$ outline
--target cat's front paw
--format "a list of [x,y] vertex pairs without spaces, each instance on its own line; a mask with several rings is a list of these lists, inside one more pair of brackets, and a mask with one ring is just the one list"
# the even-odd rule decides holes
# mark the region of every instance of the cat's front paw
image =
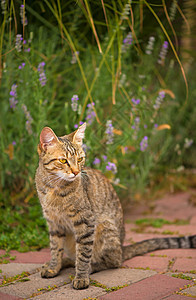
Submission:
[[44,278],[51,278],[57,276],[59,274],[59,270],[51,269],[50,266],[46,267],[46,266],[42,268],[41,273],[41,277]]
[[81,279],[75,278],[72,283],[73,284],[73,288],[76,289],[85,289],[89,287],[89,279],[88,277],[86,278],[79,278]]

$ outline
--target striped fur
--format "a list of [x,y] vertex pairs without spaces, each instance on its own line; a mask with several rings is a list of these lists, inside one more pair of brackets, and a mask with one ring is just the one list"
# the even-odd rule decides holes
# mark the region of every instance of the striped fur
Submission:
[[[196,248],[196,236],[179,238],[174,238],[154,239],[127,246],[123,246],[124,235],[123,214],[121,205],[117,195],[109,181],[99,171],[84,167],[85,159],[85,154],[82,148],[82,140],[84,136],[85,123],[78,130],[68,135],[58,138],[50,128],[46,127],[42,130],[38,147],[39,159],[39,166],[36,173],[36,186],[41,205],[43,210],[43,214],[47,221],[50,235],[51,261],[42,268],[41,277],[53,277],[57,275],[63,267],[75,266],[76,271],[76,275],[73,281],[73,288],[78,289],[88,288],[89,283],[89,273],[106,269],[120,267],[123,261],[137,255],[141,255],[145,253],[159,249],[180,248]],[[63,258],[64,251],[67,258]]]

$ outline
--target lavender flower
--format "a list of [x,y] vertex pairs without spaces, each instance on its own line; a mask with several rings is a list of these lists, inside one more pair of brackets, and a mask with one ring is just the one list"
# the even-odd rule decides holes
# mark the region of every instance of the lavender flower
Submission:
[[113,142],[114,135],[113,131],[114,127],[113,128],[112,121],[110,120],[108,120],[106,124],[106,131],[105,129],[106,136],[106,140],[107,138],[106,144],[112,144]]
[[138,99],[132,98],[131,101],[136,105],[138,105],[140,103],[140,99]]
[[94,120],[96,115],[95,114],[94,110],[93,109],[94,104],[95,106],[94,101],[93,103],[89,103],[87,106],[87,111],[86,120],[87,124],[91,125]]
[[146,48],[146,49],[145,53],[148,55],[151,55],[152,53],[152,52],[154,45],[155,39],[152,35],[149,39],[148,44]]
[[108,162],[108,164],[106,166],[106,170],[110,171],[114,174],[118,173],[117,172],[117,168],[115,164],[116,163]]
[[75,64],[77,61],[77,56],[79,55],[79,51],[76,51],[76,52],[72,54],[71,64]]
[[25,15],[26,14],[24,5],[22,5],[20,6],[20,10],[21,24],[23,24],[25,27],[28,23],[27,18]]
[[120,80],[119,81],[119,87],[123,87],[125,83],[126,79],[126,74],[123,73],[121,76]]
[[128,17],[130,12],[130,4],[128,4],[132,2],[130,0],[126,3],[121,16],[120,18],[121,20],[125,20],[129,18]]
[[44,68],[45,64],[45,62],[41,62],[38,66],[39,80],[42,87],[45,86],[47,81]]
[[1,0],[1,4],[2,14],[5,14],[6,12],[6,1],[5,0]]
[[93,162],[94,166],[95,165],[101,164],[99,163],[101,162],[99,158],[95,158]]
[[184,148],[187,148],[185,149],[190,148],[193,143],[193,139],[191,139],[185,138]]
[[75,124],[74,127],[75,128],[77,129],[78,128],[78,124]]
[[32,128],[31,123],[32,125],[33,120],[31,116],[29,111],[27,109],[26,105],[24,104],[23,103],[22,108],[23,109],[26,119],[26,126],[25,124],[26,129],[30,136],[32,133]]
[[148,138],[149,137],[145,136],[144,137],[140,143],[140,149],[143,153],[145,151],[148,146]]
[[159,56],[158,63],[162,65],[164,64],[165,59],[168,49],[168,45],[169,45],[167,41],[164,41],[164,42],[161,49]]
[[118,185],[120,183],[120,179],[118,178],[116,178],[113,182],[114,185]]
[[17,90],[16,92],[17,86],[16,84],[13,84],[11,88],[10,95],[11,97],[9,99],[10,104],[10,108],[15,109],[16,105],[18,102],[18,100],[16,100],[17,96]]
[[16,145],[16,141],[13,141],[12,144],[14,147]]
[[137,134],[139,130],[140,120],[139,116],[138,118],[137,116],[134,121],[134,125],[131,126],[132,130],[133,128],[134,130],[133,136],[132,136],[135,141],[137,138]]
[[21,52],[22,45],[22,41],[23,39],[21,34],[17,34],[16,36],[15,47],[17,51],[17,52]]
[[121,48],[121,51],[124,53],[127,51],[132,43],[132,39],[133,41],[132,37],[132,33],[130,32],[129,32],[126,37],[123,41],[123,44]]
[[171,7],[170,8],[170,19],[172,22],[175,18],[177,7],[177,0],[174,0],[172,3]]
[[164,98],[165,98],[165,92],[164,91],[160,91],[158,96],[155,101],[155,104],[153,106],[155,110],[158,110],[160,107],[162,103]]
[[79,98],[78,95],[73,95],[71,99],[71,106],[73,111],[76,112],[78,108],[78,102]]
[[107,160],[107,156],[105,155],[102,156],[102,157],[105,162]]
[[23,64],[19,65],[18,69],[20,69],[24,68],[25,64],[26,63],[21,63]]
[[85,153],[89,150],[90,150],[90,147],[85,144],[82,145],[82,149],[83,149]]

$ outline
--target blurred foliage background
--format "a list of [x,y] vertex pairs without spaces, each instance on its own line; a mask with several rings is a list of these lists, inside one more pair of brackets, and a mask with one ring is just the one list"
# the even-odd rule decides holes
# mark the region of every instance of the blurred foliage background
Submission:
[[[94,1],[81,0],[77,1],[29,1],[1,0],[0,23],[0,139],[0,186],[1,208],[10,219],[11,226],[3,225],[2,230],[4,234],[0,241],[1,248],[29,249],[40,248],[47,245],[47,234],[40,240],[40,228],[45,228],[34,186],[34,175],[38,163],[37,146],[41,129],[45,126],[50,126],[59,137],[75,130],[82,122],[87,121],[86,139],[84,147],[87,155],[87,165],[102,170],[114,185],[124,205],[141,199],[144,194],[149,198],[163,190],[167,191],[184,190],[190,187],[195,187],[196,182],[194,172],[196,165],[195,156],[196,98],[195,71],[196,24],[195,20],[196,4],[194,0],[180,1],[147,1],[143,0],[133,1],[108,1],[104,0]],[[20,230],[14,231],[23,218],[23,225],[28,227],[25,238]],[[36,228],[33,219],[37,222]],[[23,239],[20,243],[15,241]],[[24,217],[29,216],[29,220]]]

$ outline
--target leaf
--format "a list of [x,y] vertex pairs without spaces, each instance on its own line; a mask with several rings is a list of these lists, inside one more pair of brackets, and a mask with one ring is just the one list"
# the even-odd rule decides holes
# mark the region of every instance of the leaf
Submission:
[[114,128],[113,131],[114,134],[118,135],[122,135],[123,132],[120,130]]
[[157,128],[157,130],[161,130],[166,129],[170,130],[171,128],[172,127],[168,124],[162,124],[161,126],[160,124]]
[[8,153],[8,155],[11,161],[12,160],[13,160],[14,151],[14,147],[13,144],[9,144],[7,149],[4,150],[7,155]]

